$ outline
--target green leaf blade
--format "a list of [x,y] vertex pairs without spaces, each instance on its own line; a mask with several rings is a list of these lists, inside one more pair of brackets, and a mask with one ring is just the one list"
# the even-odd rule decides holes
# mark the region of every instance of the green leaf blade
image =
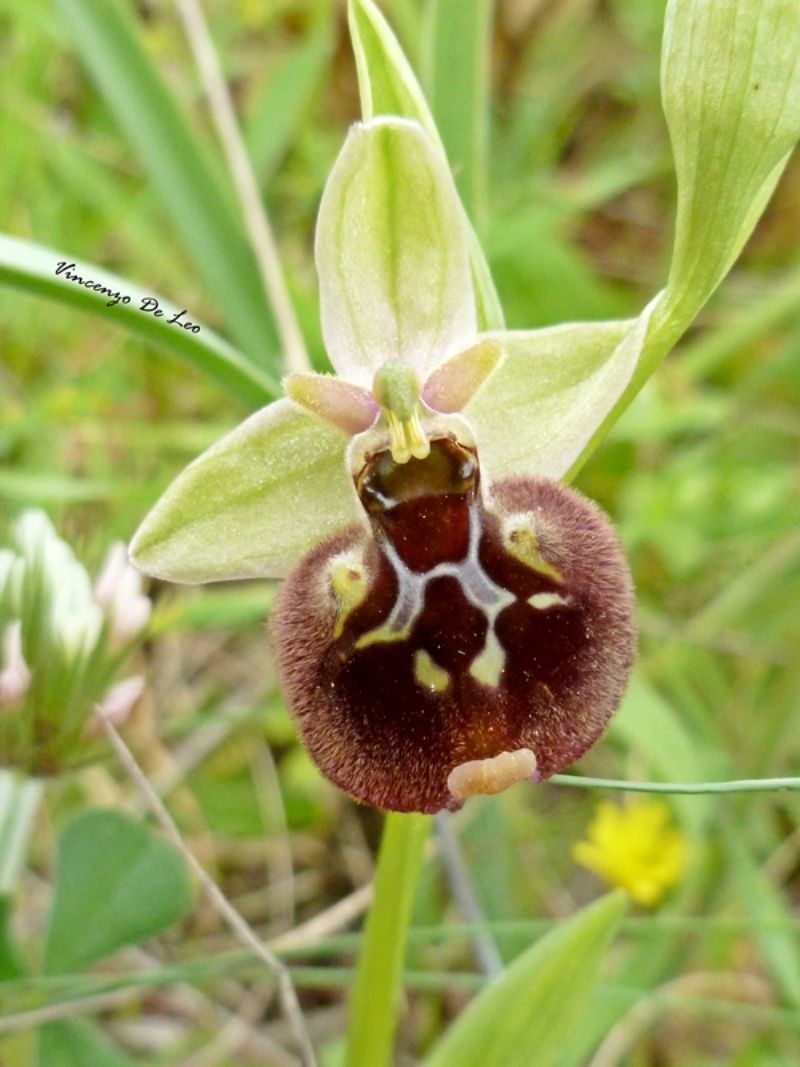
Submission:
[[3,894],[0,897],[0,984],[24,976],[25,968],[16,944],[12,936],[11,930],[12,900],[10,896]]
[[457,187],[475,225],[481,230],[486,208],[489,128],[489,55],[493,5],[492,0],[433,0],[427,7],[428,76],[429,94],[434,118],[455,174]]
[[675,243],[665,310],[677,334],[691,321],[732,265],[755,225],[800,134],[800,7],[792,0],[671,0],[666,14],[662,74],[662,97],[674,152],[678,183],[678,212]]
[[482,991],[456,1021],[424,1063],[424,1067],[486,1067],[491,1063],[506,1067],[555,1067],[563,1054],[565,1045],[579,1021],[599,980],[607,950],[625,912],[626,896],[618,891],[601,899],[558,926],[515,960],[500,977]]
[[272,312],[261,285],[259,272],[239,215],[232,207],[232,200],[141,42],[126,7],[117,0],[57,0],[57,7],[71,33],[78,54],[161,197],[170,219],[191,255],[209,293],[220,307],[233,337],[245,353],[261,368],[279,371],[279,350]]
[[724,840],[739,897],[755,927],[755,937],[766,968],[770,973],[784,1003],[796,1008],[800,1005],[800,960],[797,937],[787,933],[792,921],[792,911],[788,900],[754,858],[749,843],[742,838],[741,826],[728,819]]
[[363,119],[367,122],[379,115],[392,115],[416,120],[424,127],[434,141],[441,143],[433,117],[412,68],[388,23],[372,0],[350,0],[348,7],[349,26],[356,63]]
[[192,905],[192,894],[185,865],[173,846],[139,823],[116,811],[91,810],[78,816],[65,829],[59,838],[54,895],[44,953],[45,974],[58,974],[85,967],[127,945],[137,943],[162,931],[184,916]]
[[52,1023],[42,1027],[39,1033],[37,1063],[39,1067],[134,1067],[134,1061],[113,1046],[93,1027],[82,1021],[69,1021],[58,1023]]
[[[77,260],[74,272],[87,281],[95,280],[112,291],[131,298],[128,304],[121,302],[108,306],[113,297],[87,288],[54,272],[60,263],[74,262],[66,254],[20,238],[0,234],[0,283],[46,297],[118,323],[142,339],[184,359],[220,383],[235,397],[250,405],[258,405],[279,395],[279,386],[276,380],[255,365],[221,337],[203,325],[197,334],[168,322],[181,309],[160,295],[145,291],[128,279],[122,278],[100,266]],[[141,310],[141,301],[147,297],[156,299],[164,314],[161,318]]]
[[274,173],[294,140],[313,100],[325,78],[334,47],[333,6],[327,0],[318,3],[314,24],[307,38],[289,54],[267,80],[249,112],[244,133],[249,156],[262,184]]

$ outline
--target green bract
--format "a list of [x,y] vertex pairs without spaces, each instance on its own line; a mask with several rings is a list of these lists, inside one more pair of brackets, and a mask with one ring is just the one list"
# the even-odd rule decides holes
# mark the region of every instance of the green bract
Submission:
[[[386,419],[371,393],[373,374],[389,359],[404,361],[416,372],[430,414],[457,411],[477,444],[486,480],[518,473],[562,478],[574,469],[692,320],[729,268],[756,222],[800,132],[800,7],[792,0],[672,0],[667,9],[663,62],[663,97],[676,160],[678,208],[675,248],[667,285],[636,319],[559,326],[529,331],[504,331],[488,269],[458,197],[429,109],[398,44],[372,0],[351,0],[350,16],[365,122],[353,128],[331,173],[320,211],[316,248],[324,339],[337,377],[294,375],[287,385],[290,396],[263,409],[198,459],[175,481],[140,527],[131,549],[137,567],[163,578],[191,582],[286,575],[309,548],[331,533],[363,519],[352,485],[353,466],[363,453],[362,435],[386,434]],[[466,358],[466,352],[493,353],[492,358]]]
[[674,331],[682,331],[730,268],[756,224],[797,141],[800,127],[800,6],[793,0],[706,0],[702,3],[679,0],[668,6],[665,29],[662,93],[678,178],[678,210],[674,251],[664,309],[674,321]]

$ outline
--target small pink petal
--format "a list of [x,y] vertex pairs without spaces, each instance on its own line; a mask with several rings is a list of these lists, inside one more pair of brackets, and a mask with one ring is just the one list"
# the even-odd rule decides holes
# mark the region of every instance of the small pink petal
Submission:
[[126,548],[123,542],[118,541],[111,546],[107,553],[100,573],[96,581],[94,589],[94,598],[97,604],[104,609],[108,609],[114,601],[118,588],[126,569],[129,567]]
[[125,643],[142,630],[149,620],[152,609],[151,601],[142,592],[142,577],[128,561],[127,548],[123,542],[117,542],[109,549],[94,588],[94,600],[105,612],[110,622],[112,639],[118,643]]
[[100,718],[106,718],[113,726],[118,726],[125,722],[135,705],[141,697],[145,688],[145,678],[141,676],[133,676],[116,684],[109,689],[96,709],[95,714]]
[[152,611],[152,604],[148,597],[139,595],[126,602],[119,604],[113,619],[111,633],[114,641],[123,644],[141,632],[149,621]]
[[293,373],[284,380],[284,388],[289,398],[309,411],[349,434],[354,435],[368,429],[379,414],[379,408],[369,391],[352,383],[335,377],[315,374]]
[[502,354],[498,342],[485,339],[449,359],[435,370],[427,380],[422,392],[422,399],[430,408],[443,413],[455,413],[463,409],[497,365]]
[[23,656],[22,645],[21,620],[15,620],[6,627],[3,637],[3,666],[0,672],[0,706],[15,703],[22,699],[29,687],[31,679],[31,672]]

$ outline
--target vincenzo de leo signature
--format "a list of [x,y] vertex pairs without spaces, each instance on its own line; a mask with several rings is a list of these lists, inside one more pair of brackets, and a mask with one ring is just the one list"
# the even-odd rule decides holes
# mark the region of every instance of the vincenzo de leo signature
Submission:
[[106,306],[112,307],[118,304],[130,305],[133,299],[139,302],[134,304],[139,311],[160,318],[170,315],[166,320],[168,325],[175,325],[195,334],[200,332],[201,327],[184,318],[188,309],[177,310],[162,308],[158,299],[151,296],[141,296],[134,298],[127,294],[123,294],[100,281],[95,281],[76,272],[76,262],[58,261],[54,273],[87,289],[109,297]]

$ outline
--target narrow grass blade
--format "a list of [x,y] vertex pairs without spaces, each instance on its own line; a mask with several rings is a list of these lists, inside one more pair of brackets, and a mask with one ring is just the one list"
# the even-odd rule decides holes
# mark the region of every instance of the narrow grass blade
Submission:
[[[185,359],[224,386],[230,393],[246,403],[257,407],[281,394],[277,381],[255,366],[227,342],[203,325],[198,334],[181,328],[177,323],[170,325],[169,321],[180,309],[158,295],[146,292],[130,281],[94,264],[79,261],[70,271],[57,275],[56,270],[60,263],[71,264],[73,260],[66,254],[23,239],[0,234],[0,283],[51,298],[116,322],[145,340]],[[66,273],[73,273],[87,281],[94,281],[111,290],[113,295],[96,291],[67,278]],[[157,299],[163,318],[141,310],[141,301],[147,297]],[[130,297],[129,303],[118,302],[109,307],[116,293]]]
[[275,171],[292,144],[315,95],[325,79],[333,51],[334,41],[333,9],[330,0],[319,0],[314,24],[305,40],[288,54],[266,80],[248,115],[245,131],[245,138],[252,164],[262,186]]
[[765,967],[770,972],[782,999],[788,1006],[797,1007],[800,1003],[800,946],[796,933],[790,932],[791,909],[788,901],[764,871],[758,866],[742,833],[740,824],[729,818],[726,822],[725,845],[732,867],[739,898],[749,918],[756,924],[769,924],[772,929],[755,926],[754,935],[760,949]]
[[[728,769],[723,755],[708,744],[685,724],[669,701],[658,692],[641,671],[635,670],[622,705],[611,726],[610,737],[623,743],[627,751],[632,750],[642,755],[646,761],[647,770],[660,782],[669,781],[678,773],[690,781],[718,780],[726,775]],[[699,836],[714,810],[711,803],[693,801],[676,803],[686,825]]]
[[12,897],[0,892],[0,983],[4,984],[23,977],[25,973],[25,967],[13,936],[11,926],[13,904]]
[[407,933],[414,893],[430,823],[428,816],[388,813],[386,818],[375,884],[374,901],[369,915],[350,1006],[346,1067],[390,1067],[391,1049],[396,1025],[396,1010],[402,975]]
[[37,1067],[134,1067],[134,1061],[113,1046],[91,1025],[81,1020],[52,1023],[42,1028],[39,1035]]
[[[16,889],[16,884],[25,861],[28,842],[43,789],[42,781],[19,774],[3,767],[0,771],[0,900],[7,896],[11,897]],[[3,950],[0,946],[0,958]]]
[[171,221],[192,256],[200,276],[222,312],[231,334],[245,353],[258,366],[280,372],[280,358],[273,316],[262,289],[256,263],[239,217],[206,152],[195,136],[137,35],[136,28],[121,0],[57,0],[56,7],[70,30],[78,54],[161,198]]
[[435,121],[454,171],[457,187],[473,222],[480,232],[485,212],[489,126],[489,55],[493,5],[492,0],[432,0],[428,7],[427,31],[423,38],[427,43],[426,61],[428,93]]
[[41,472],[29,469],[8,469],[0,466],[0,499],[11,501],[16,505],[53,507],[62,505],[126,500],[130,501],[137,490],[124,479],[94,479],[48,471]]

